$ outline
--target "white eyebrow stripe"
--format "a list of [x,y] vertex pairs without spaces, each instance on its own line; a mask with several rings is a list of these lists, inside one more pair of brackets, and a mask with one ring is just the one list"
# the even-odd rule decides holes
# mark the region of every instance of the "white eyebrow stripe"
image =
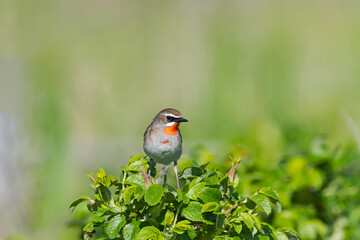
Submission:
[[166,116],[170,116],[176,118],[180,118],[180,117],[170,113],[165,113],[162,115]]
[[164,124],[167,126],[172,126],[177,122],[170,122],[168,123]]

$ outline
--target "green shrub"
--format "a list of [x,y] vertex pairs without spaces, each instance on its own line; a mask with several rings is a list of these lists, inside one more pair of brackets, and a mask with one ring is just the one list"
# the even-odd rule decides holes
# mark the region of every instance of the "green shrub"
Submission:
[[147,239],[178,239],[182,240],[191,239],[250,239],[275,240],[300,239],[298,235],[294,230],[287,228],[276,228],[261,220],[261,215],[269,215],[273,209],[280,211],[281,207],[278,194],[275,190],[269,187],[264,187],[249,196],[245,197],[235,190],[239,182],[239,178],[235,173],[235,169],[240,162],[240,158],[232,159],[232,167],[229,172],[211,171],[206,170],[207,164],[199,165],[193,161],[194,166],[186,168],[182,171],[179,177],[183,186],[182,190],[177,189],[167,183],[165,187],[155,183],[160,178],[154,167],[151,176],[147,176],[149,158],[145,156],[139,155],[131,158],[126,168],[122,166],[122,173],[119,180],[112,176],[106,175],[104,170],[100,169],[97,175],[89,174],[94,192],[93,197],[80,197],[71,204],[70,208],[74,210],[80,203],[85,202],[90,213],[87,223],[83,228],[83,239],[123,239],[127,240],[134,239],[138,240]]
[[[321,135],[317,137],[302,131],[293,131],[284,132],[281,142],[267,142],[261,146],[262,139],[256,141],[251,139],[251,136],[244,136],[240,144],[234,144],[222,155],[239,155],[243,148],[250,154],[238,170],[238,175],[242,176],[235,190],[247,195],[271,184],[279,194],[283,209],[281,214],[274,213],[269,216],[262,215],[263,220],[275,227],[286,226],[296,229],[303,239],[312,240],[344,239],[351,240],[360,239],[360,179],[359,175],[360,165],[360,154],[357,146],[353,144],[330,141]],[[200,163],[212,161],[208,168],[225,171],[228,167],[223,158],[217,157],[208,149],[201,146],[194,146],[190,151],[190,158]],[[266,134],[257,134],[261,137]]]

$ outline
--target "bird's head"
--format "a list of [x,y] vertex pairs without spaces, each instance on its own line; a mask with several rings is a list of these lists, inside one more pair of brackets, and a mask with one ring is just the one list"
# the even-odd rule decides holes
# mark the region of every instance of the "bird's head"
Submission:
[[154,121],[158,121],[158,122],[163,129],[164,133],[168,135],[174,135],[178,133],[178,128],[181,122],[188,122],[188,120],[182,117],[181,113],[177,110],[171,108],[167,108],[159,112],[155,118]]

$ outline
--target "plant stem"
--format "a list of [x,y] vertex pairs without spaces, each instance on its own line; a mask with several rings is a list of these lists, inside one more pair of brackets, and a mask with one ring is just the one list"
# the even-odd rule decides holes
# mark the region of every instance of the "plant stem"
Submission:
[[181,208],[183,204],[182,202],[177,209],[176,216],[175,214],[173,225],[171,230],[173,230],[176,224],[178,215]]

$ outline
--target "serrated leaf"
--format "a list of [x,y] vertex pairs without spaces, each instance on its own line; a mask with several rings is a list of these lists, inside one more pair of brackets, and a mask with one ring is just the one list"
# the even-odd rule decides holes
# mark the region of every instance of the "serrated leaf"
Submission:
[[208,178],[216,175],[216,173],[214,172],[207,172],[201,175],[201,176],[196,179],[195,184],[202,182]]
[[147,166],[148,164],[146,160],[139,160],[137,161],[132,163],[128,165],[128,168],[127,166],[126,171],[141,172],[141,167],[144,167],[142,168],[147,169]]
[[72,212],[76,207],[77,205],[84,201],[89,200],[90,200],[90,198],[86,196],[81,196],[83,197],[80,197],[74,201],[73,201],[69,207],[69,209],[72,209]]
[[184,209],[183,210],[182,215],[186,218],[192,221],[201,222],[202,222],[206,223],[211,225],[215,224],[203,218],[201,210],[202,208],[202,204],[198,202],[192,202]]
[[202,204],[197,202],[192,202],[184,209],[183,210],[182,215],[186,218],[192,221],[198,221],[198,222],[203,220],[202,213],[201,215]]
[[200,183],[193,185],[193,186],[186,195],[189,198],[193,200],[197,200],[197,199],[199,196],[201,191],[205,186],[206,183]]
[[182,220],[184,221],[177,222],[173,230],[174,232],[178,234],[182,234],[190,228],[191,226],[190,227],[191,222],[187,220]]
[[144,160],[146,161],[147,156],[145,155],[137,154],[137,155],[130,157],[128,164],[128,166],[135,162],[139,161],[140,160]]
[[269,187],[265,187],[261,189],[260,188],[259,193],[260,193],[264,195],[272,198],[276,200],[279,200],[279,198],[278,194],[273,188]]
[[212,185],[210,186],[216,185],[220,185],[220,181],[218,176],[216,175],[212,175],[214,176],[211,176],[205,179],[206,185]]
[[126,217],[123,215],[119,214],[112,218],[110,220],[104,230],[105,230],[106,234],[112,239],[117,237],[119,235],[121,228],[125,225],[126,221]]
[[123,233],[124,237],[125,240],[131,240],[135,239],[136,236],[139,231],[140,227],[140,221],[136,221],[134,218],[133,221],[130,223],[125,225],[123,229]]
[[124,183],[127,184],[141,186],[143,188],[145,187],[144,176],[142,175],[137,174],[133,174],[133,175],[128,176],[125,181]]
[[251,230],[253,228],[254,224],[252,219],[249,213],[243,212],[244,213],[240,213],[240,216],[241,218],[249,229]]
[[219,206],[219,204],[215,202],[209,202],[205,204],[202,207],[201,212],[211,212],[218,208]]
[[146,189],[145,196],[145,200],[149,205],[153,206],[157,204],[160,200],[165,190],[163,187],[157,184],[151,184],[147,190]]
[[116,206],[117,207],[111,207],[107,210],[110,211],[112,213],[119,214],[117,213],[121,213],[121,211],[120,207]]
[[136,236],[135,240],[143,240],[152,239],[156,240],[165,239],[162,236],[160,231],[156,228],[152,226],[148,226],[141,229]]
[[257,204],[260,209],[267,214],[270,214],[272,209],[271,210],[271,205],[270,201],[267,196],[261,194],[257,194],[249,197],[250,200]]
[[222,196],[222,195],[219,189],[208,187],[204,187],[200,192],[199,198],[205,203],[210,202],[219,202]]

